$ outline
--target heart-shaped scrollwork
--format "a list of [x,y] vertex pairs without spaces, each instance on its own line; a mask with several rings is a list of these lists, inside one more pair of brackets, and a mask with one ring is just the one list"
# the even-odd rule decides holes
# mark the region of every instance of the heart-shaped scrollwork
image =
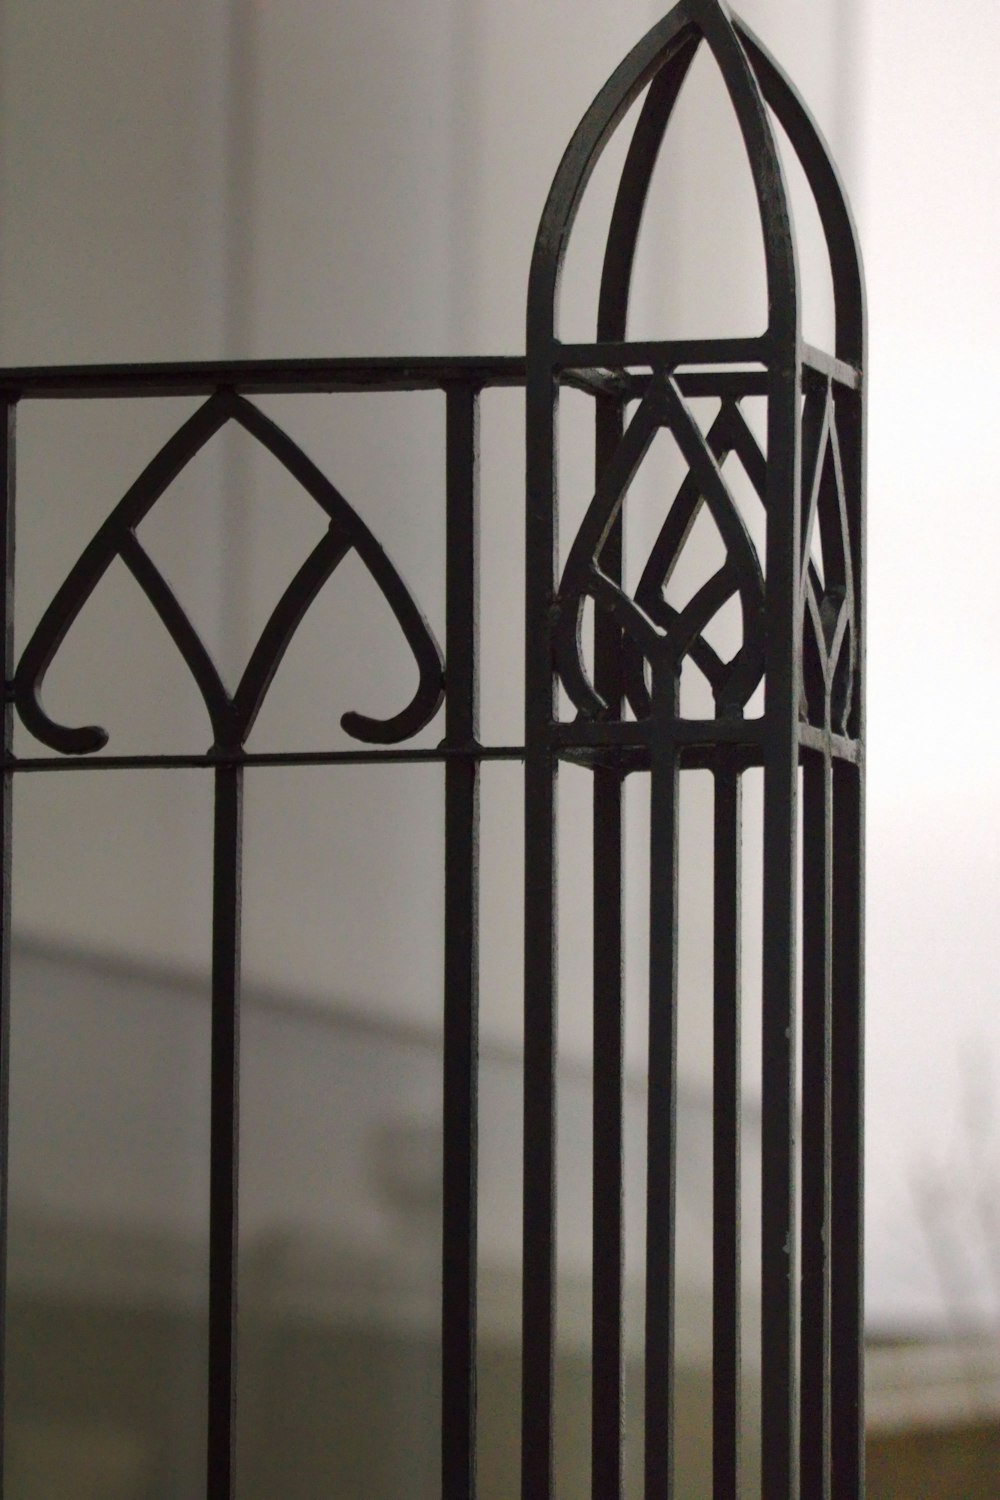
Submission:
[[[364,564],[396,618],[417,664],[418,684],[411,702],[392,718],[381,720],[351,711],[342,716],[342,728],[355,739],[375,743],[397,743],[414,735],[430,721],[440,704],[444,692],[442,656],[430,630],[401,577],[370,530],[331,482],[284,432],[251,403],[229,390],[218,391],[170,438],[123,497],[80,556],[44,614],[21,657],[14,683],[15,703],[26,728],[43,743],[64,754],[88,754],[104,748],[109,736],[100,726],[68,727],[53,720],[40,704],[45,674],[74,621],[113,561],[120,558],[148,598],[188,666],[200,690],[212,724],[215,751],[233,753],[243,747],[281,661],[306,611],[345,556],[352,550]],[[136,536],[136,528],[193,457],[229,421],[237,423],[277,459],[329,517],[328,529],[298,570],[269,617],[234,693],[229,694],[208,652],[172,590]]]
[[[567,560],[557,600],[556,659],[565,688],[582,716],[601,717],[609,709],[590,681],[584,661],[581,634],[584,601],[588,597],[617,621],[623,632],[627,692],[634,711],[641,719],[651,711],[644,666],[676,675],[689,656],[710,680],[720,717],[740,713],[760,679],[764,663],[764,585],[758,557],[744,521],[723,476],[721,466],[735,450],[762,502],[765,491],[765,460],[735,401],[725,401],[706,438],[670,375],[659,372],[653,378],[601,479]],[[630,487],[658,430],[670,430],[688,466],[688,473],[668,511],[634,598],[600,568],[601,554]],[[726,561],[680,610],[667,603],[664,593],[701,507],[706,504],[725,547]],[[741,600],[743,641],[733,658],[725,662],[704,636],[705,628],[735,594]]]

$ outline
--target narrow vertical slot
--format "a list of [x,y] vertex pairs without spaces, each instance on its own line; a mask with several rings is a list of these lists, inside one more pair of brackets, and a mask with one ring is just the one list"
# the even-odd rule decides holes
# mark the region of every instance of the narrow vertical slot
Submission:
[[713,1213],[713,1500],[732,1500],[741,1494],[741,1102],[741,779],[738,767],[732,761],[721,764],[715,772],[714,846]]
[[713,1009],[713,777],[708,770],[685,766],[679,780],[676,1191],[675,1247],[674,1442],[674,1492],[707,1497],[712,1491],[713,1101],[712,1097]]
[[798,1361],[796,1204],[797,1194],[797,1040],[798,772],[796,747],[775,709],[765,751],[763,833],[762,1086],[761,1315],[761,1488],[764,1496],[793,1494],[797,1483],[798,1427]]
[[761,1258],[763,1165],[762,1156],[762,997],[763,883],[762,879],[763,775],[760,767],[750,767],[741,774],[741,998],[741,1215],[742,1264],[741,1269],[741,1488],[738,1500],[761,1500],[762,1336],[761,1302],[762,1280]]
[[650,823],[649,1064],[646,1251],[645,1460],[646,1493],[650,1496],[673,1493],[675,1384],[674,1377],[676,1251],[676,1134],[678,847],[679,756],[674,736],[678,689],[676,674],[670,668],[654,674],[652,693]]
[[592,873],[594,862],[592,818],[593,772],[571,763],[560,767],[558,804],[559,819],[557,1141],[558,1254],[557,1258],[554,1456],[556,1500],[580,1500],[592,1491],[593,1372],[593,1321],[597,1295],[592,1214],[592,1187],[595,1177],[594,1107],[597,1078],[604,1061],[595,1054],[593,1032],[593,968],[595,957]]
[[832,1035],[832,1171],[831,1402],[833,1494],[864,1494],[863,1352],[864,1348],[863,1246],[864,981],[863,976],[863,836],[864,814],[863,772],[860,766],[838,760],[833,767],[833,887],[837,894],[832,939],[833,1030]]
[[7,1483],[11,1493],[74,1500],[83,1494],[141,1493],[159,1485],[170,1493],[205,1497],[206,1474],[209,1125],[211,842],[213,774],[202,771],[129,771],[65,762],[46,774],[16,773],[15,826],[20,837],[14,871],[11,1023],[10,1270],[7,1315]]
[[440,1500],[442,1483],[443,972],[446,772],[439,763],[254,768],[246,771],[245,968],[242,998],[238,1500],[273,1494],[365,1496],[365,1500]]

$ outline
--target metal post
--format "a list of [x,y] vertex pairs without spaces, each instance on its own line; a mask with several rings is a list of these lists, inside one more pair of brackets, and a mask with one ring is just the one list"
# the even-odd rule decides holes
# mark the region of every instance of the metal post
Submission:
[[214,835],[211,1072],[210,1216],[207,1500],[235,1500],[239,1139],[239,1016],[242,847],[242,768],[224,767],[215,772],[215,831]]
[[461,384],[447,391],[447,651],[446,746],[456,754],[446,765],[444,1093],[442,1356],[442,1500],[476,1500],[476,1454],[478,1079],[478,936],[479,812],[478,711],[478,390]]

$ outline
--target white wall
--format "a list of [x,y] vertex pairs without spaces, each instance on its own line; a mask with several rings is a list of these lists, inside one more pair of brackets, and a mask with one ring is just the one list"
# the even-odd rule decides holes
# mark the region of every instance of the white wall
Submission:
[[931,3],[872,0],[864,7],[863,155],[859,209],[868,273],[871,317],[869,879],[869,1147],[871,1283],[886,1289],[888,1311],[905,1320],[915,1308],[954,1320],[999,1315],[1000,1288],[987,1269],[993,1234],[974,1204],[996,1198],[1000,1071],[999,942],[995,910],[1000,874],[996,643],[999,623],[995,561],[1000,543],[1000,469],[994,445],[993,369],[1000,330],[1000,160],[997,155],[1000,103],[996,79],[1000,13],[988,0],[974,0],[947,14]]

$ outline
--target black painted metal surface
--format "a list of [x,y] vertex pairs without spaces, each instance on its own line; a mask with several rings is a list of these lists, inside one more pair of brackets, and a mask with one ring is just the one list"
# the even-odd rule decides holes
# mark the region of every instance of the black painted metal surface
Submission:
[[[618,1500],[624,1489],[623,788],[629,774],[651,778],[648,1198],[646,1204],[645,1491],[648,1500],[674,1493],[676,1072],[679,783],[688,769],[712,772],[714,811],[714,1497],[740,1495],[741,781],[748,767],[762,767],[764,786],[762,1492],[770,1500],[861,1496],[861,1050],[862,1050],[864,311],[860,257],[834,165],[797,95],[758,41],[718,0],[681,0],[615,71],[572,138],[542,216],[528,287],[527,359],[389,359],[1,371],[6,696],[0,837],[3,849],[0,1104],[5,1152],[12,782],[15,774],[189,766],[212,770],[215,779],[207,1500],[232,1500],[236,1353],[241,797],[244,767],[430,760],[446,767],[445,976],[444,975],[443,1500],[471,1500],[476,1490],[477,1053],[479,767],[490,759],[524,761],[524,1276],[523,1277],[522,1500],[553,1500],[556,1239],[556,778],[562,761],[589,766],[594,784],[593,1500]],[[668,123],[697,49],[708,48],[717,62],[743,136],[762,220],[770,317],[759,338],[629,342],[629,290],[644,202]],[[231,695],[190,620],[136,536],[136,526],[213,434],[232,421],[255,439],[302,484],[329,524],[270,617]],[[142,472],[77,561],[15,663],[12,646],[14,415],[18,401],[186,395],[206,398]],[[253,400],[262,393],[441,390],[446,408],[447,636],[443,655],[404,581],[361,515]],[[202,755],[107,755],[99,726],[65,726],[41,707],[40,692],[48,665],[111,562],[121,560],[156,611],[202,693],[212,742]],[[260,755],[245,743],[286,648],[313,600],[351,552],[365,565],[393,614],[417,667],[414,696],[385,721],[347,712],[341,722],[356,750],[318,746]],[[485,747],[478,738],[478,403],[491,387],[524,386],[527,409],[526,702],[523,742]],[[633,100],[646,90],[612,212],[593,344],[564,344],[557,337],[559,271],[588,175]],[[799,156],[827,236],[836,298],[836,347],[826,352],[805,346],[788,197],[773,124],[777,118]],[[666,512],[633,597],[622,582],[623,503],[654,437],[672,432],[689,470]],[[592,397],[596,425],[594,496],[557,577],[557,412],[560,389],[570,385]],[[725,546],[725,563],[679,612],[667,604],[664,589],[700,508],[708,507]],[[766,551],[760,556],[723,471],[730,454],[741,462],[766,521]],[[681,715],[679,675],[692,660],[712,685],[715,717],[694,721]],[[719,609],[735,598],[742,639],[728,660],[705,636]],[[48,753],[14,758],[13,710]],[[740,405],[751,396],[767,402],[766,443],[753,434]],[[410,744],[445,704],[444,737],[435,749]],[[692,397],[717,397],[717,414],[704,431],[688,404]],[[592,661],[581,644],[581,618],[589,600],[596,611]],[[560,719],[557,686],[570,696],[576,717]],[[762,682],[763,712],[746,717],[748,702]]]

